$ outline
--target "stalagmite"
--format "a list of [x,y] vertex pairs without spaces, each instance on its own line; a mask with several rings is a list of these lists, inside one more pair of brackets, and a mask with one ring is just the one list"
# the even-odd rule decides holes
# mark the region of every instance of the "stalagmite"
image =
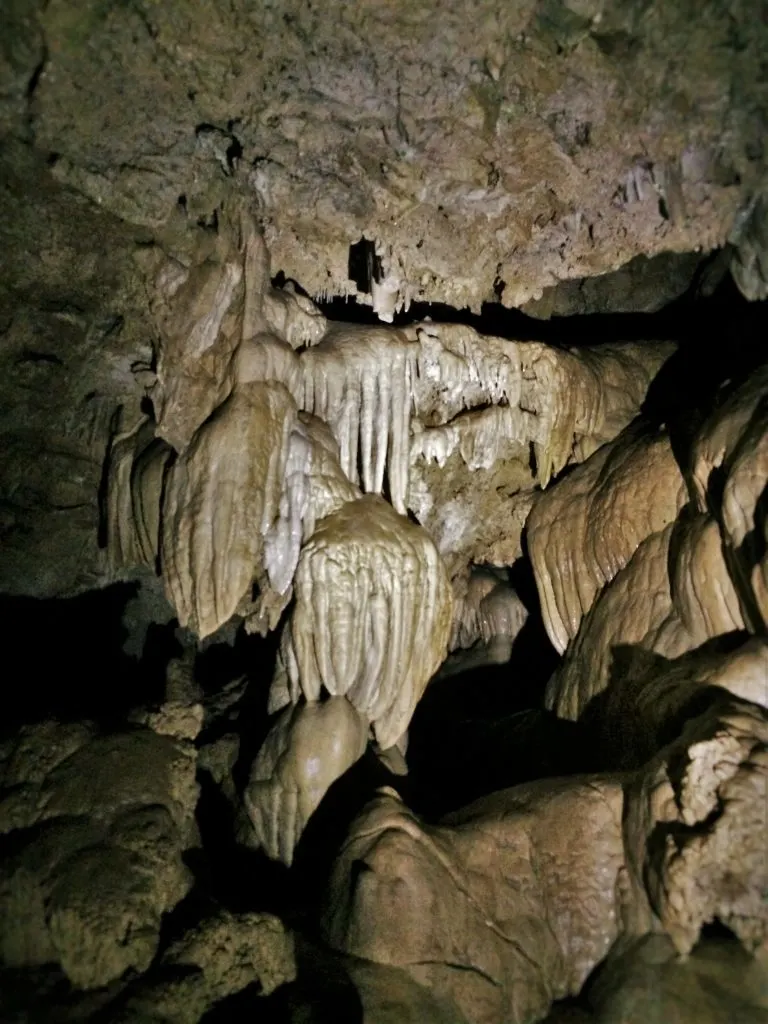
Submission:
[[332,697],[324,702],[301,703],[282,712],[270,731],[253,765],[244,795],[244,802],[257,840],[268,856],[290,867],[296,846],[311,816],[334,781],[361,757],[367,745],[369,722],[343,697]]
[[428,535],[376,496],[369,496],[348,503],[318,523],[316,531],[302,551],[294,583],[296,602],[282,638],[281,649],[288,676],[290,697],[295,704],[302,693],[310,702],[319,699],[323,690],[335,696],[344,696],[372,722],[377,741],[384,750],[395,743],[406,729],[424,688],[446,654],[452,620],[452,594],[442,561]]

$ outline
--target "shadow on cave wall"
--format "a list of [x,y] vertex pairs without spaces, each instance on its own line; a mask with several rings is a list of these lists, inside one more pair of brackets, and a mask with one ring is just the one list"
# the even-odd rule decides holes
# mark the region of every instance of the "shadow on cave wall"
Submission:
[[7,692],[14,695],[4,710],[0,734],[11,735],[22,725],[51,717],[63,722],[89,718],[106,723],[121,719],[133,707],[156,698],[162,687],[164,665],[177,649],[172,632],[162,627],[151,629],[146,648],[146,657],[141,665],[121,649],[127,635],[122,622],[125,606],[136,594],[136,583],[119,583],[101,590],[66,599],[41,599],[0,595],[0,619],[3,623]]

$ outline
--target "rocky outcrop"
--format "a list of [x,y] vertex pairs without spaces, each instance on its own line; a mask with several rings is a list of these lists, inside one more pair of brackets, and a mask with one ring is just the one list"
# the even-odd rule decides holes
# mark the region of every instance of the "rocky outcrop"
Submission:
[[382,792],[355,823],[341,852],[329,890],[325,926],[330,943],[358,957],[404,969],[417,982],[454,1001],[467,1020],[482,1024],[503,1019],[520,1023],[544,1014],[553,999],[578,992],[593,967],[603,958],[619,933],[620,898],[622,789],[616,781],[606,780],[543,781],[492,795],[445,819],[438,827],[421,823],[392,792]]
[[169,947],[152,971],[130,987],[110,1006],[104,1017],[115,1024],[132,1024],[137,1021],[151,1021],[158,1024],[196,1024],[221,1001],[252,986],[265,996],[296,977],[296,970],[292,937],[277,918],[266,914],[249,913],[235,914],[222,910],[204,918]]
[[[330,943],[350,954],[405,970],[417,983],[451,997],[470,1022],[526,1021],[544,1014],[553,1000],[578,993],[589,974],[615,945],[663,929],[680,954],[688,954],[698,941],[703,924],[716,919],[731,928],[748,951],[763,950],[768,939],[768,916],[762,896],[766,883],[765,835],[768,829],[768,717],[765,710],[682,672],[629,682],[598,717],[607,767],[632,767],[634,772],[540,781],[498,792],[431,825],[419,821],[391,791],[382,791],[352,826],[331,880],[324,921]],[[725,673],[734,666],[732,655],[720,659]]]
[[7,967],[58,963],[76,988],[98,988],[121,977],[127,970],[146,971],[156,953],[163,914],[173,908],[190,889],[191,877],[181,855],[196,842],[195,807],[197,799],[194,751],[190,744],[173,740],[144,728],[103,736],[87,725],[44,723],[23,729],[18,738],[2,747],[2,801],[0,807],[3,855],[0,873],[0,960]]

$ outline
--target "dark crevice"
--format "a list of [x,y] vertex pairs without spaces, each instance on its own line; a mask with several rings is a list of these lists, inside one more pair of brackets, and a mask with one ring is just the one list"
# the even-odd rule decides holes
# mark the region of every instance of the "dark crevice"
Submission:
[[25,349],[17,359],[17,364],[31,363],[46,364],[58,366],[63,366],[64,364],[60,358],[54,354]]
[[237,161],[241,159],[243,154],[243,148],[241,143],[238,138],[232,135],[232,140],[226,151],[226,160],[230,173],[234,171]]
[[39,62],[34,69],[27,84],[26,95],[28,102],[32,99],[45,69],[48,59],[48,52],[44,49],[43,54]]
[[368,240],[363,237],[356,243],[350,245],[348,261],[348,277],[356,286],[359,292],[365,294],[371,294],[372,284],[380,282],[383,276],[381,262],[375,250],[375,242]]
[[[702,295],[701,290],[706,284],[707,270],[717,258],[717,254],[704,262],[688,290],[659,312],[600,313],[538,319],[502,305],[500,301],[483,303],[479,313],[436,302],[415,302],[394,315],[394,326],[405,326],[428,319],[438,322],[466,324],[480,332],[518,341],[538,341],[557,346],[580,347],[628,341],[677,341],[714,351],[724,336],[734,337],[736,345],[743,347],[746,340],[739,337],[735,325],[743,323],[754,335],[755,327],[765,315],[766,303],[749,303],[739,292],[729,274],[725,275],[710,294]],[[382,323],[368,304],[352,295],[313,300],[330,320],[368,324]],[[362,239],[350,248],[349,277],[361,293],[370,293],[371,283],[381,271],[373,242]],[[500,299],[506,284],[497,278],[493,289]]]

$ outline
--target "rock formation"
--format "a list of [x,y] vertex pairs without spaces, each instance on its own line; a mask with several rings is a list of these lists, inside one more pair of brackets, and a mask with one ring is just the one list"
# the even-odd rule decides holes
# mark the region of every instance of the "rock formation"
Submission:
[[0,721],[0,1018],[16,1023],[319,1018],[475,1023],[765,1020],[764,969],[768,946],[768,369],[764,343],[768,269],[766,18],[744,3],[541,0],[404,3],[198,2],[8,0],[0,36],[0,602],[7,638],[9,704]]

